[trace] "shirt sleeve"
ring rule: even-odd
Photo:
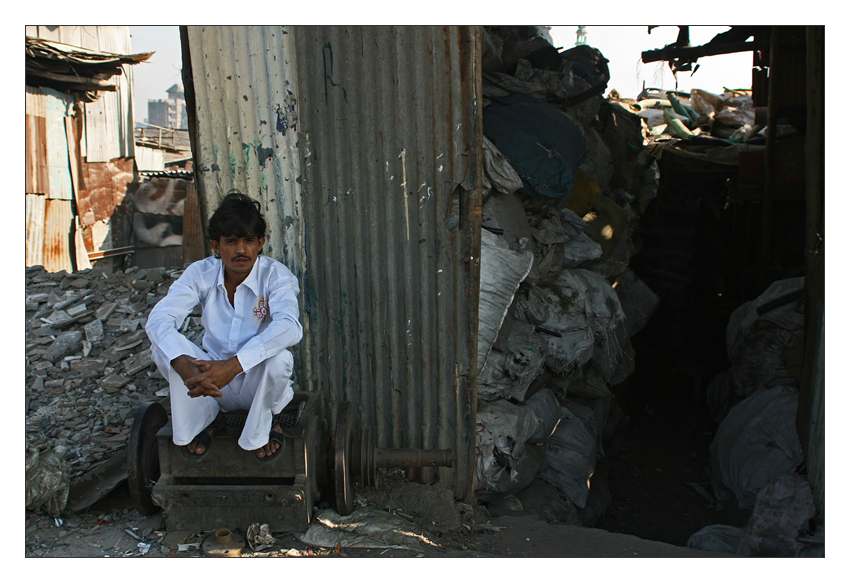
[[[264,330],[252,338],[240,349],[236,355],[244,372],[267,359],[298,343],[302,339],[303,330],[299,320],[299,311],[297,297],[299,289],[297,279],[284,266],[284,270],[278,270],[269,288],[269,297],[268,302],[270,323]]]
[[[191,266],[171,286],[166,296],[157,303],[151,311],[145,326],[145,330],[151,342],[164,353],[169,361],[184,354],[193,354],[195,347],[186,337],[179,332],[179,328],[186,318],[201,301],[200,292],[194,276],[194,271]]]

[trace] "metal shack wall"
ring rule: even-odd
[[[459,459],[452,469],[439,470],[441,481],[462,498],[471,499],[474,487],[478,273],[480,250],[480,178],[481,174],[480,31],[474,27],[190,27],[187,31],[197,114],[195,156],[204,221],[230,187],[261,197],[273,232],[265,252],[287,264],[300,279],[305,338],[296,350],[300,388],[321,391],[329,402],[353,401],[359,427],[372,427],[380,447],[453,448]],[[433,469],[417,477],[429,481],[438,477]]]

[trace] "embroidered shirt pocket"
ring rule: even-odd
[[[268,315],[268,304],[266,296],[259,296],[255,305],[253,309],[253,313],[254,321],[257,326],[261,325],[265,320]]]

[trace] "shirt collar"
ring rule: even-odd
[[[251,271],[246,279],[239,285],[244,285],[250,289],[256,294],[258,293],[258,283],[259,277],[258,273],[259,269],[259,264],[263,256],[259,255],[253,266]],[[221,289],[225,289],[224,276],[225,271],[223,262],[219,258],[219,270],[217,278],[217,284]]]

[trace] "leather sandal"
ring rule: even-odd
[[[276,430],[274,427],[269,434],[269,443],[273,442],[277,442],[279,445],[278,449],[272,454],[268,456],[261,458],[257,457],[258,461],[265,463],[273,461],[281,452],[283,448],[284,433],[280,430]]]
[[[218,417],[196,436],[194,440],[204,447],[204,452],[200,454],[196,454],[189,451],[186,445],[180,447],[181,455],[187,460],[195,462],[202,460],[209,453],[213,438],[216,432],[226,428],[226,419],[223,417]],[[207,432],[212,431],[212,436]]]

